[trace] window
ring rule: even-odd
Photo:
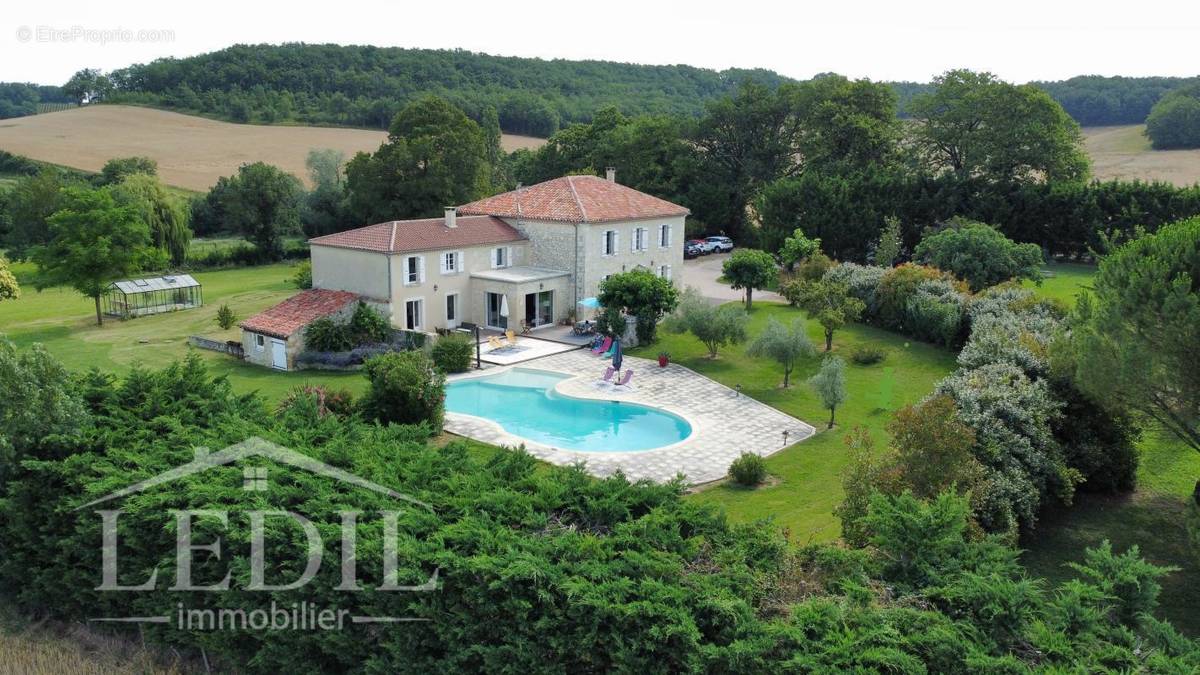
[[[265,347],[265,340],[263,335],[259,334],[254,334],[256,350],[262,351]]]
[[[671,280],[672,276],[671,275],[672,271],[670,265],[662,265],[659,269],[659,276],[664,279]]]
[[[444,252],[440,257],[440,266],[441,274],[446,275],[451,275],[456,274],[461,270],[462,252],[458,251]]]
[[[407,256],[404,262],[404,285],[410,285],[419,284],[424,282],[424,265],[422,256]]]
[[[618,232],[615,230],[607,230],[602,235],[602,255],[607,256],[611,256],[616,254],[619,240]]]
[[[458,293],[451,293],[446,296],[446,320],[448,327],[457,327],[457,309]]]
[[[647,250],[648,229],[640,227],[633,230],[633,238],[631,250],[634,252],[639,252]]]
[[[423,330],[423,299],[412,299],[405,302],[405,327],[410,330]]]
[[[492,268],[503,268],[511,265],[511,247],[499,247],[492,250]]]
[[[664,224],[659,226],[659,248],[669,248],[671,244],[671,224]]]

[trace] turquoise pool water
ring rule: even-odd
[[[486,418],[496,422],[509,433],[552,447],[580,451],[639,451],[670,445],[687,438],[691,433],[690,424],[681,417],[655,408],[633,403],[572,398],[553,391],[555,384],[569,376],[539,370],[510,369],[499,374],[461,380],[447,385],[446,407],[448,411]]]

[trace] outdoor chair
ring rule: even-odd
[[[610,382],[613,375],[617,372],[616,369],[610,366],[606,370],[603,376],[602,380],[605,382]]]
[[[613,341],[611,337],[605,337],[600,344],[592,349],[593,354],[599,355],[608,350],[611,346]]]
[[[618,381],[614,384],[618,386],[623,386],[628,385],[631,380],[633,376],[633,369],[631,368],[625,372],[625,375]]]
[[[508,342],[508,346],[515,346],[517,343],[517,339],[515,334],[512,329],[505,330],[505,336]]]
[[[498,338],[498,337],[493,335],[488,337],[488,344],[493,350],[500,349],[504,348],[505,346]]]

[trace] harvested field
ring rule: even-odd
[[[360,151],[375,151],[386,137],[386,132],[354,129],[299,126],[270,126],[227,123],[200,117],[135,106],[99,105],[0,121],[0,149],[42,161],[97,172],[107,160],[115,157],[148,156],[158,161],[160,177],[170,185],[197,191],[207,190],[221,176],[234,174],[241,164],[259,161],[271,163],[308,181],[304,164],[308,150],[322,148],[340,149],[348,158]],[[542,139],[505,134],[502,143],[506,150],[540,146]]]
[[[1093,175],[1102,180],[1118,179],[1129,180],[1157,180],[1169,182],[1179,186],[1189,186],[1200,181],[1200,150],[1153,150],[1148,139],[1143,134],[1144,125],[1123,125],[1125,126],[1084,127],[1085,148],[1093,163]]]

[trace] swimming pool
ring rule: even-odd
[[[555,384],[571,376],[539,370],[514,368],[497,374],[458,380],[447,385],[446,411],[487,418],[497,423],[507,432],[551,447],[588,452],[609,451],[624,452],[645,450],[675,444],[691,435],[691,425],[681,417],[656,408],[625,402],[582,399],[562,395],[554,390]]]

